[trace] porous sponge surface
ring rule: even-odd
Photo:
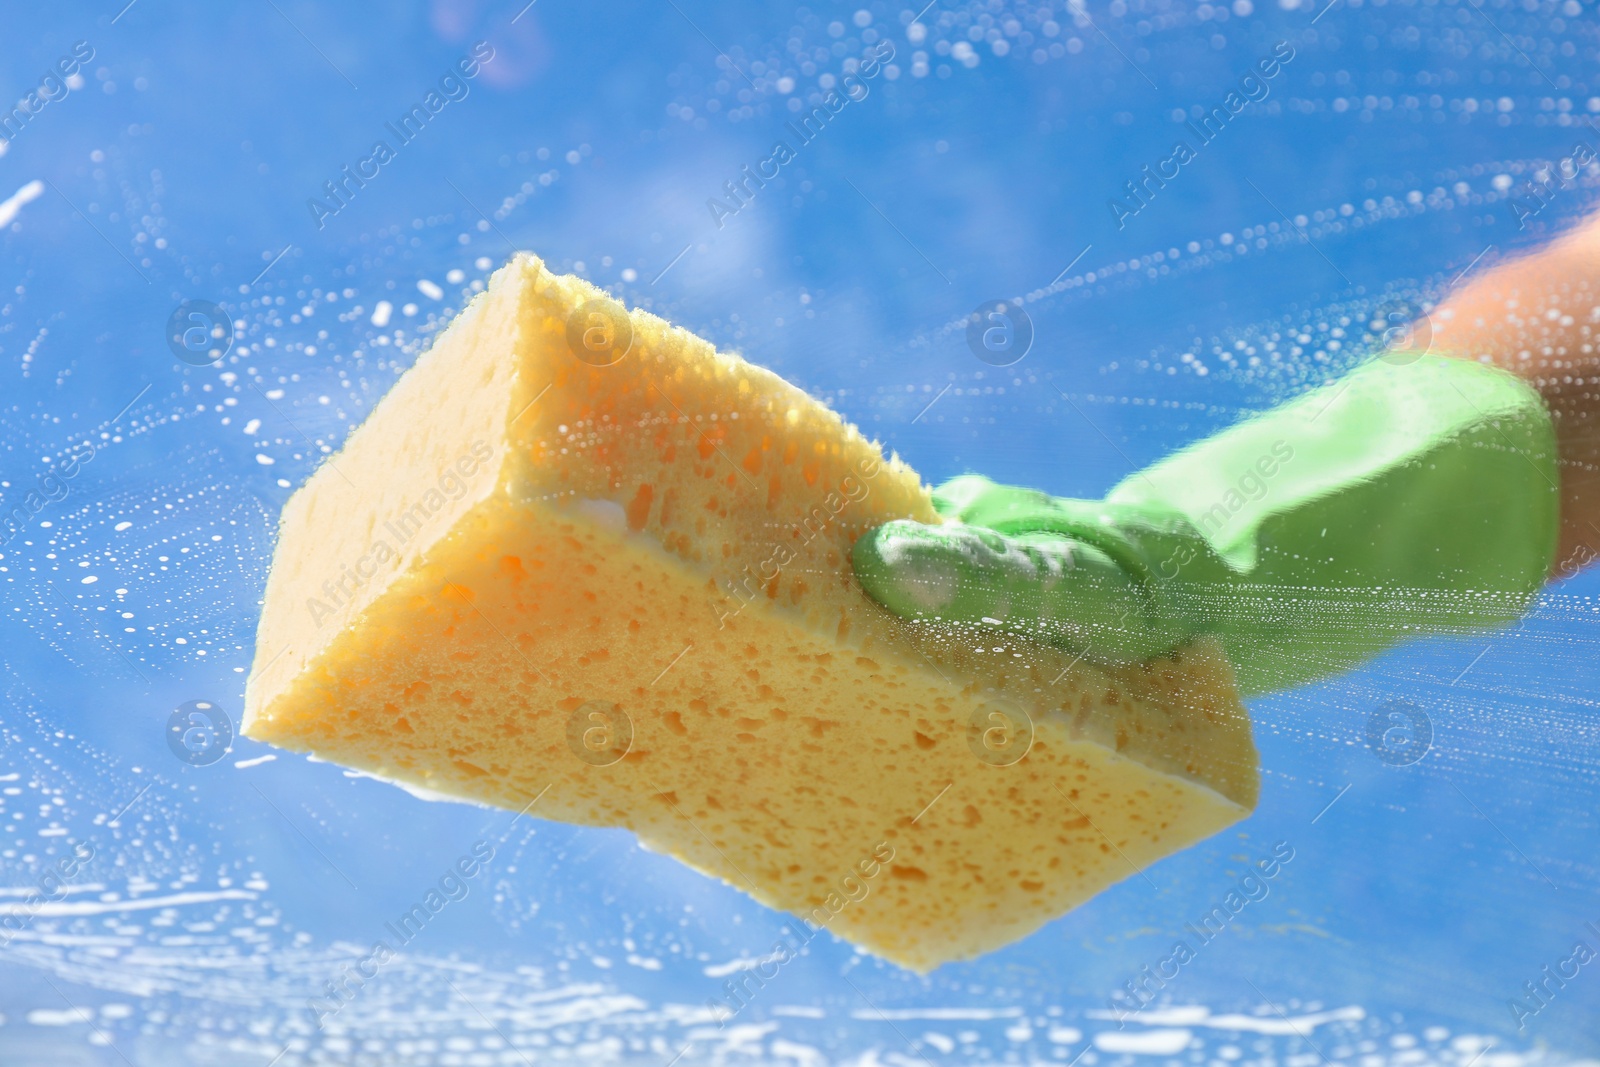
[[[1053,650],[910,625],[877,608],[853,583],[848,549],[860,531],[895,517],[937,521],[920,480],[824,407],[778,377],[636,310],[627,354],[606,367],[575,359],[567,334],[574,310],[607,297],[579,280],[552,276],[533,256],[511,262],[410,373],[418,381],[373,413],[335,463],[381,478],[383,452],[417,486],[362,490],[325,468],[299,493],[317,498],[287,509],[247,700],[246,733],[432,790],[519,810],[535,798],[540,817],[631,829],[648,845],[918,971],[1005,945],[1153,861],[1240,819],[1255,802],[1255,751],[1224,660],[1208,645],[1127,672],[1099,673]],[[349,552],[416,528],[381,564],[367,547],[363,584],[329,582],[345,572],[326,546]],[[1022,759],[984,748],[984,728],[1032,722]],[[456,463],[450,490],[428,498],[436,462]],[[421,464],[405,449],[426,438],[431,457]]]

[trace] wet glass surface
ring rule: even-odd
[[[965,471],[1087,498],[1179,446],[1331,378],[1380,346],[1379,327],[1419,314],[1457,277],[1557,233],[1594,201],[1593,167],[1529,204],[1530,183],[1596,133],[1598,23],[1578,2],[1015,2],[579,5],[560,0],[370,6],[281,0],[218,6],[137,2],[16,7],[4,13],[0,93],[36,103],[12,116],[0,162],[0,501],[28,518],[0,547],[0,658],[5,686],[0,774],[0,1062],[21,1064],[518,1063],[1150,1063],[1515,1065],[1600,1058],[1600,962],[1550,984],[1581,942],[1600,952],[1594,573],[1548,588],[1524,625],[1476,637],[1411,643],[1341,678],[1250,703],[1264,776],[1260,808],[1244,823],[1147,869],[1008,949],[919,978],[822,933],[781,969],[764,962],[787,918],[614,832],[435,801],[236,733],[279,510],[512,251],[523,248],[803,385],[936,482]],[[315,1025],[307,1006],[474,849],[494,856],[377,977]],[[1281,842],[1294,858],[1134,1016],[1118,1020],[1115,998]],[[968,346],[966,316],[999,300],[1026,311],[1032,342],[1016,360]],[[882,69],[819,133],[788,126],[871,48]],[[711,1005],[749,970],[763,975],[759,994],[722,1026]],[[773,158],[781,140],[792,155],[765,186],[737,197],[725,185]],[[436,86],[447,99],[416,130],[390,130]],[[472,78],[441,80],[482,41],[493,53]],[[1196,128],[1233,91],[1252,98],[1225,124]],[[331,197],[346,165],[372,176]]]

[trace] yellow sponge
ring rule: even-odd
[[[1225,659],[1208,643],[1136,669],[1107,672],[997,633],[939,632],[895,618],[866,598],[852,578],[849,547],[862,531],[894,518],[939,521],[916,474],[793,385],[643,311],[627,312],[599,289],[522,254],[502,269],[285,509],[247,692],[245,734],[380,775],[474,801],[585,825],[629,827],[646,844],[909,968],[924,970],[1010,943],[1140,868],[1244,817],[1257,798],[1256,750]]]

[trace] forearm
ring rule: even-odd
[[[1537,252],[1482,270],[1446,297],[1431,316],[1433,352],[1491,363],[1515,373],[1537,389],[1550,411],[1556,429],[1561,506],[1560,542],[1553,574],[1568,575],[1600,555],[1600,218],[1600,214]]]
[[[862,535],[851,550],[856,576],[869,596],[903,617],[956,626],[997,626],[1107,665],[1143,660],[1203,635],[1222,640],[1244,693],[1270,692],[1346,670],[1408,637],[1486,629],[1518,618],[1547,579],[1590,561],[1600,545],[1600,221],[1535,254],[1481,271],[1433,312],[1429,353],[1365,362],[1345,377],[1196,442],[1126,479],[1099,501],[1064,500],[966,475],[933,494],[943,524],[891,522]]]

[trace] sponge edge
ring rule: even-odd
[[[1047,647],[904,622],[872,603],[854,582],[849,549],[860,532],[894,519],[939,521],[916,474],[796,387],[573,278],[554,276],[525,254],[508,263],[285,509],[247,693],[244,732],[429,791],[520,810],[573,823],[631,828],[645,844],[913,970],[974,956],[1015,940],[1137,870],[1242,818],[1256,802],[1256,754],[1225,658],[1206,641],[1137,668],[1099,671]],[[600,352],[580,347],[595,328]]]

